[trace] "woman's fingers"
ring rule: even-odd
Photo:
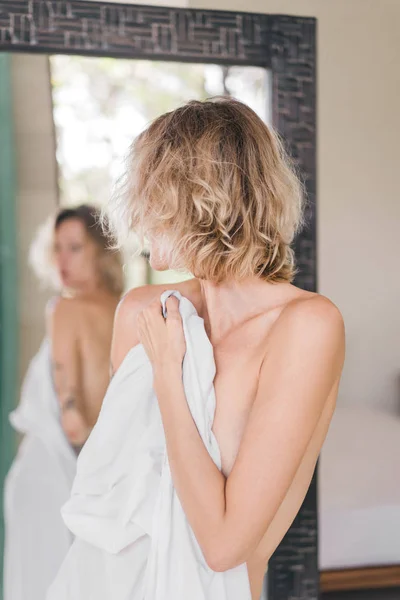
[[[142,311],[138,316],[138,321],[142,320],[146,321],[150,321],[154,322],[154,319],[159,320],[163,317],[162,305],[159,299],[156,299],[152,302],[145,308]],[[166,307],[167,317],[176,318],[180,319],[179,304],[179,300],[174,296],[172,296],[167,299],[166,303]]]
[[[167,299],[166,303],[167,315],[167,319],[169,318],[173,319],[177,319],[181,320],[179,309],[179,300],[174,296],[172,296]]]
[[[171,297],[166,301],[167,315],[166,323],[169,334],[172,352],[176,361],[182,364],[183,359],[186,351],[186,344],[184,334],[183,325],[179,309],[179,300],[175,297]]]
[[[157,299],[148,305],[138,314],[137,319],[138,326],[144,327],[146,323],[150,326],[155,324],[156,325],[160,325],[164,321],[162,313],[162,309],[160,301]]]
[[[161,318],[162,316],[162,307],[159,299],[156,299],[148,305],[148,306],[143,312],[150,318]]]
[[[157,364],[167,359],[181,363],[186,349],[182,321],[179,310],[179,300],[175,297],[170,297],[166,302],[166,307],[167,317],[165,320],[162,313],[162,305],[158,299],[149,304],[137,317],[137,324],[138,336],[151,362]]]

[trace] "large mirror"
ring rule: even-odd
[[[22,389],[22,397],[18,400],[20,408],[10,414],[14,431],[10,438],[12,456],[20,448],[6,479],[4,513],[6,538],[4,572],[4,598],[10,600],[16,591],[15,554],[21,550],[17,536],[23,526],[29,527],[29,510],[21,507],[21,492],[32,495],[30,503],[43,503],[43,518],[39,525],[42,537],[47,537],[53,559],[63,550],[55,532],[58,522],[56,515],[51,516],[56,501],[47,497],[57,489],[57,509],[67,500],[67,489],[61,494],[60,470],[48,465],[43,456],[49,448],[59,463],[61,450],[45,413],[50,407],[43,404],[33,420],[28,421],[34,408],[31,395],[44,384],[33,373],[42,352],[44,339],[49,335],[48,318],[49,307],[58,297],[77,292],[70,280],[74,269],[72,254],[56,262],[57,277],[53,280],[47,276],[47,259],[43,247],[52,226],[51,244],[64,244],[54,233],[54,218],[84,204],[102,211],[125,167],[124,160],[133,139],[156,117],[194,99],[203,100],[215,96],[232,96],[250,105],[265,122],[271,123],[270,71],[262,67],[117,59],[113,58],[17,53],[10,56],[10,80],[13,101],[12,110],[16,164],[16,244],[18,260],[18,327],[14,334],[18,337],[18,390]],[[150,283],[178,282],[191,275],[170,271],[157,272],[150,267],[145,251],[138,254],[132,247],[132,255],[123,256],[123,285],[120,292]],[[48,478],[44,491],[35,484],[35,477]],[[71,462],[62,474],[65,478],[72,472],[75,460],[71,458]],[[94,424],[100,407],[93,412]],[[53,369],[53,379],[57,385],[57,374]],[[91,357],[84,355],[81,360],[88,361]]]

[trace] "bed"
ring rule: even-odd
[[[321,573],[321,587],[323,591],[380,587],[400,586],[400,417],[364,408],[348,408],[338,407],[321,454],[319,474],[319,561]]]

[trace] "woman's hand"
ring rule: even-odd
[[[177,298],[173,296],[166,301],[167,317],[165,320],[162,313],[162,307],[159,299],[155,300],[142,311],[139,314],[137,319],[139,339],[143,346],[155,371],[159,370],[162,367],[181,367],[186,350],[186,346],[181,317],[179,311],[179,302]]]
[[[83,416],[80,412],[74,405],[67,401],[61,407],[61,424],[67,438],[71,445],[75,448],[80,448],[83,446],[90,434],[91,428],[87,425]]]

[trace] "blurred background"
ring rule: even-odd
[[[153,4],[183,7],[284,14],[317,18],[317,158],[318,291],[332,299],[343,313],[347,332],[347,358],[338,401],[338,409],[320,460],[319,495],[319,559],[324,600],[400,600],[400,284],[399,280],[400,236],[400,206],[398,174],[400,159],[400,34],[400,2],[396,0],[251,0],[198,0],[158,2]],[[28,264],[28,250],[39,226],[60,207],[85,203],[103,206],[111,195],[114,183],[124,168],[123,161],[131,141],[153,118],[189,100],[227,94],[248,103],[267,123],[271,123],[271,72],[260,67],[246,67],[17,53],[0,56],[0,103],[0,129],[9,125],[3,119],[11,117],[16,189],[10,190],[16,201],[2,207],[2,235],[7,235],[7,213],[17,224],[15,273],[18,295],[10,300],[18,305],[17,338],[9,343],[18,348],[18,369],[20,382],[44,335],[44,307],[52,292],[39,286]],[[153,272],[142,255],[125,264],[125,287],[182,279],[182,274]],[[5,118],[6,96],[12,99],[11,113]],[[1,148],[0,159],[7,162],[7,148]],[[19,399],[15,388],[13,403]]]

